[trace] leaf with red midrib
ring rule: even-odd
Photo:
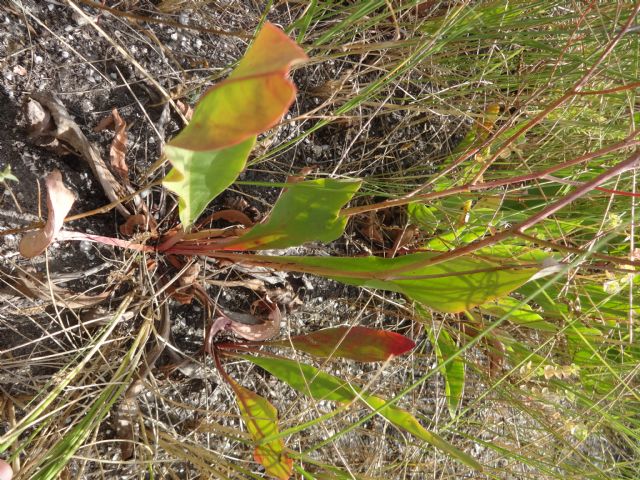
[[[362,362],[372,362],[385,361],[392,356],[404,355],[415,347],[415,343],[410,339],[402,335],[392,332],[368,328],[360,326],[350,327],[338,327],[323,329],[309,334],[296,336],[289,339],[268,343],[273,346],[292,347],[318,357],[337,357],[346,358]]]
[[[243,387],[231,379],[227,378],[236,395],[242,417],[253,440],[258,443],[263,439],[278,433],[277,414],[276,408],[263,397]],[[257,462],[263,465],[267,474],[281,480],[286,480],[290,478],[293,467],[293,461],[284,451],[284,441],[280,438],[272,441],[257,445],[254,451],[254,457]]]

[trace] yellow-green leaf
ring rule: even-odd
[[[234,181],[245,166],[246,160],[258,134],[275,125],[289,108],[295,97],[296,87],[288,78],[288,70],[293,63],[307,60],[305,53],[277,27],[267,23],[259,33],[254,42],[229,78],[209,90],[195,107],[191,121],[165,148],[166,155],[173,168],[162,184],[179,196],[179,212],[182,225],[186,230],[193,223],[211,201]]]
[[[443,312],[456,313],[504,296],[522,285],[540,270],[540,260],[537,256],[524,254],[513,258],[497,255],[492,257],[488,252],[480,256],[467,256],[426,266],[420,266],[440,253],[424,252],[389,258],[371,256],[351,258],[331,257],[259,256],[252,256],[251,261],[263,261],[271,265],[285,264],[290,271],[299,266],[299,270],[324,276],[349,284],[398,292],[427,306]],[[413,265],[417,267],[394,275],[393,270],[408,268]]]
[[[309,241],[330,242],[339,237],[344,231],[348,218],[340,214],[340,209],[349,201],[360,186],[361,181],[355,180],[318,179],[290,184],[282,193],[266,221],[254,227],[247,233],[220,246],[220,249],[233,250],[248,250],[282,248],[300,245]]]
[[[233,380],[228,379],[236,395],[242,417],[253,440],[257,443],[267,437],[278,433],[278,424],[277,411],[273,405],[261,396],[243,387]],[[257,462],[263,465],[268,475],[283,480],[288,479],[291,475],[293,467],[293,461],[284,450],[284,443],[281,438],[257,445],[254,451],[254,457]]]

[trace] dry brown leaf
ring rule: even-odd
[[[126,123],[119,114],[115,107],[112,112],[112,116],[114,120],[115,137],[112,141],[110,148],[110,160],[111,166],[125,184],[129,185],[128,174],[128,167],[126,163],[127,140]]]
[[[49,111],[38,102],[30,99],[24,106],[24,115],[26,123],[26,128],[30,137],[37,139],[42,143],[47,143],[47,138],[51,141],[53,136],[52,132],[55,128]]]
[[[199,222],[199,226],[202,227],[213,222],[217,220],[224,220],[230,223],[234,223],[241,224],[248,228],[254,225],[254,223],[249,217],[239,210],[235,209],[226,209],[214,213],[208,216],[203,220]]]
[[[110,114],[105,117],[94,127],[93,131],[96,133],[101,132],[107,129],[111,129],[114,124],[114,118],[112,114]]]
[[[489,365],[488,372],[491,377],[495,377],[502,371],[504,363],[505,351],[504,344],[493,336],[486,336],[483,340],[486,346],[485,351],[486,354],[489,359]],[[460,326],[463,333],[471,338],[474,338],[480,335],[481,331],[484,327],[482,325],[478,324],[473,325],[465,321]]]
[[[129,185],[128,172],[128,166],[126,165],[127,137],[126,128],[127,124],[122,118],[115,107],[109,116],[103,118],[93,130],[95,132],[99,132],[104,130],[113,128],[115,134],[110,147],[110,164],[112,168],[118,175],[125,185]]]
[[[32,258],[44,252],[54,239],[58,231],[62,228],[65,216],[66,216],[75,200],[74,194],[64,186],[61,174],[59,170],[54,170],[46,177],[48,218],[44,228],[24,235],[19,245],[20,253],[27,258]]]
[[[298,172],[299,173],[293,175],[289,175],[287,178],[286,183],[297,183],[305,180],[305,177],[309,175],[311,173],[317,168],[315,167],[308,166],[303,168]]]
[[[176,106],[180,112],[185,118],[188,121],[190,121],[192,117],[193,113],[193,108],[189,105],[178,100],[177,102],[176,100]]]
[[[28,72],[27,71],[23,66],[19,65],[15,65],[13,69],[13,73],[14,73],[21,76],[26,76]]]
[[[228,328],[237,335],[245,339],[252,341],[262,341],[267,340],[275,336],[279,333],[280,329],[281,316],[279,308],[269,300],[259,300],[257,303],[266,308],[268,313],[266,317],[260,318],[254,315],[235,313],[227,314],[228,319],[231,321]]]
[[[182,286],[190,286],[196,282],[201,271],[201,267],[199,263],[194,263],[188,267],[181,276],[177,282]]]
[[[41,145],[52,149],[57,152],[72,152],[81,157],[88,162],[94,174],[99,181],[108,199],[112,202],[117,202],[132,192],[125,186],[121,185],[107,166],[97,150],[87,139],[60,101],[50,95],[42,93],[33,93],[30,100],[25,106],[25,116],[30,136]],[[132,211],[144,208],[144,205],[139,197],[134,197],[134,205],[129,204]],[[115,206],[122,215],[128,217],[132,214],[127,207],[121,203]]]
[[[489,373],[490,377],[495,378],[502,372],[504,363],[505,353],[505,348],[503,343],[498,340],[494,338],[487,338],[488,346],[486,352],[489,359]]]
[[[399,251],[412,244],[419,233],[419,228],[413,225],[409,225],[403,229],[397,229],[395,232],[395,239],[394,244],[392,248],[394,255]]]
[[[361,224],[357,227],[360,233],[372,242],[383,245],[384,243],[384,237],[382,231],[382,224],[379,218],[377,217],[376,212],[369,212],[369,214],[363,219]]]
[[[45,280],[40,278],[34,274],[23,271],[11,274],[0,269],[0,281],[8,288],[0,289],[0,293],[14,294],[19,294],[26,298],[54,303],[61,308],[75,309],[91,307],[100,303],[108,298],[111,294],[111,288],[97,295],[87,295],[79,293],[51,284]],[[44,309],[47,305],[41,305],[37,308]]]
[[[157,224],[154,218],[143,214],[137,214],[135,215],[131,215],[125,222],[125,223],[119,226],[119,230],[122,235],[130,237],[136,234],[148,231],[154,236],[157,235]]]

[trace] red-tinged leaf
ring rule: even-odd
[[[242,417],[253,440],[259,442],[269,436],[278,434],[278,423],[277,411],[273,405],[264,398],[240,385],[231,379],[227,378],[236,395]],[[281,438],[258,445],[254,451],[254,457],[257,462],[264,466],[267,474],[273,477],[284,480],[288,479],[291,475],[293,467],[293,461],[284,451],[284,442]]]
[[[270,23],[266,23],[247,52],[229,78],[209,90],[196,106],[190,124],[170,142],[170,146],[199,151],[206,151],[222,149],[239,143],[274,126],[281,118],[294,100],[296,91],[295,85],[288,79],[288,70],[292,64],[304,61],[308,58],[302,49],[281,30]]]
[[[292,347],[318,357],[337,357],[346,358],[362,362],[372,362],[385,361],[391,356],[398,356],[406,353],[415,347],[415,343],[405,336],[392,332],[358,326],[348,327],[342,327],[328,328],[304,335],[294,336],[289,339],[268,343],[283,347]]]
[[[27,258],[32,258],[44,252],[48,246],[52,243],[56,235],[63,226],[64,219],[71,207],[75,199],[74,194],[64,186],[60,171],[54,170],[46,177],[48,218],[44,228],[37,231],[28,233],[23,236],[19,246],[20,253]]]

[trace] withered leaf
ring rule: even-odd
[[[20,253],[27,258],[32,258],[44,252],[48,246],[52,243],[58,231],[62,228],[65,216],[66,216],[75,200],[74,194],[64,186],[61,174],[59,170],[54,170],[46,177],[48,218],[44,228],[24,235],[19,245]]]
[[[31,137],[42,145],[52,149],[57,152],[73,152],[88,162],[94,174],[99,181],[108,199],[112,202],[117,202],[130,193],[130,189],[120,184],[113,174],[107,167],[96,148],[90,143],[80,128],[71,117],[62,103],[55,97],[42,93],[33,93],[29,102],[26,106],[26,116]],[[120,213],[126,217],[130,216],[131,212],[121,203],[116,206]],[[140,197],[136,197],[130,209],[135,210],[143,206]]]
[[[231,322],[228,328],[237,335],[245,339],[252,341],[262,341],[267,340],[277,335],[280,330],[281,314],[277,305],[269,301],[259,301],[267,307],[268,313],[266,317],[260,318],[253,315],[233,313],[231,315],[227,315]]]
[[[157,233],[156,229],[157,227],[157,223],[153,217],[143,214],[136,214],[130,216],[125,222],[119,226],[119,230],[122,235],[129,237],[142,232],[149,231],[154,237]]]
[[[128,175],[128,167],[125,160],[127,148],[126,144],[127,142],[126,123],[118,113],[117,109],[113,108],[112,114],[114,121],[115,136],[110,147],[110,160],[111,166],[125,184],[129,184]]]
[[[102,119],[94,129],[94,132],[99,132],[108,129],[113,128],[115,134],[110,147],[110,164],[112,168],[118,175],[125,184],[129,184],[128,175],[128,167],[125,162],[127,147],[126,145],[127,141],[126,124],[115,107],[109,116]]]

